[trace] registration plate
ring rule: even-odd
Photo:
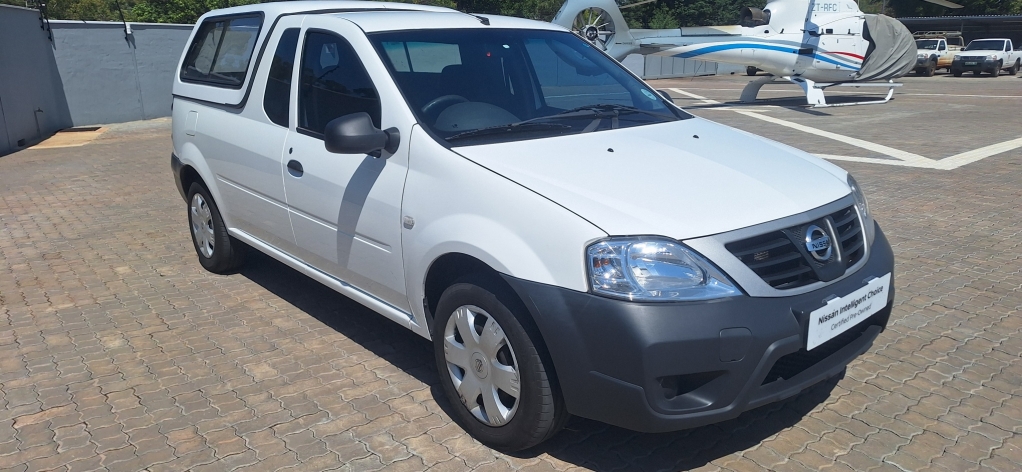
[[[873,279],[863,287],[843,297],[832,299],[825,306],[810,313],[806,350],[810,350],[843,333],[882,309],[887,305],[891,274],[889,273],[881,277]]]
[[[978,63],[976,62],[965,62],[964,64],[968,66],[976,65]]]

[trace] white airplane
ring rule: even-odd
[[[763,9],[743,7],[740,25],[699,27],[661,30],[629,29],[615,0],[566,0],[552,22],[569,28],[620,61],[631,53],[648,54],[735,64],[758,68],[772,75],[754,80],[742,91],[742,102],[754,102],[761,87],[774,80],[785,80],[802,87],[809,104],[818,107],[888,102],[893,95],[894,88],[902,84],[892,82],[915,67],[917,51],[912,35],[899,21],[883,15],[864,14],[853,0],[770,0]],[[887,86],[888,92],[885,99],[851,103],[827,104],[823,91],[829,86]],[[645,0],[622,7],[626,8],[656,0]],[[945,0],[926,0],[952,4]]]

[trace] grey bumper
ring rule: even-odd
[[[659,432],[689,428],[730,419],[747,410],[789,397],[842,371],[849,362],[869,348],[877,335],[887,326],[894,295],[893,280],[886,307],[843,334],[810,351],[805,350],[809,314],[832,296],[844,296],[862,287],[866,280],[893,272],[893,251],[879,227],[867,263],[851,276],[812,292],[786,298],[757,298],[746,296],[708,302],[686,303],[638,303],[621,301],[504,276],[532,313],[549,350],[566,404],[572,414],[643,432]]]

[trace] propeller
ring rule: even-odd
[[[923,0],[925,1],[948,8],[957,9],[965,6],[945,0]]]
[[[606,50],[612,39],[615,33],[614,25],[610,15],[607,11],[597,7],[591,7],[583,10],[578,13],[572,25],[571,31]]]

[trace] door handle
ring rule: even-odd
[[[287,164],[288,171],[292,176],[296,177],[300,177],[303,175],[304,171],[303,167],[299,161],[295,160],[290,160]]]

